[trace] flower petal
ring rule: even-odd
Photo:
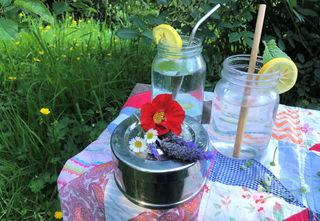
[[[173,121],[169,121],[169,120],[164,122],[160,125],[169,129],[178,136],[179,136],[182,130],[181,124],[178,123],[178,125],[175,121],[171,120]]]
[[[150,129],[156,129],[156,125],[154,121],[153,120],[153,116],[156,112],[156,111],[153,107],[151,103],[146,103],[142,106],[141,111],[141,116],[140,120],[142,128],[146,131],[148,131]]]
[[[171,100],[172,102],[172,95],[170,94],[159,94],[161,95],[157,95],[152,101],[152,105],[156,110],[157,111],[161,110],[159,109],[164,109],[168,104]]]

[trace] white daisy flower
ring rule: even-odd
[[[138,153],[144,152],[147,148],[146,142],[143,138],[137,137],[133,138],[129,143],[130,146],[129,147],[131,151]]]
[[[149,129],[145,135],[145,139],[147,143],[155,143],[156,141],[157,139],[158,141],[158,133],[157,131],[153,129]]]
[[[264,179],[267,185],[270,186],[271,186],[271,183],[272,179],[269,174],[265,173],[264,175]]]

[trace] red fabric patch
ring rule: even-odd
[[[308,208],[304,210],[303,211],[292,216],[284,220],[285,221],[309,221],[309,219]]]
[[[309,149],[309,151],[313,150],[314,151],[320,152],[320,142],[319,144],[315,144],[314,146]]]
[[[135,95],[128,99],[123,108],[128,107],[132,107],[138,109],[140,109],[141,108],[143,104],[150,102],[151,102],[151,91],[147,91],[147,92],[140,93]]]

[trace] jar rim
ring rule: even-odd
[[[167,41],[166,37],[162,37],[159,41],[158,46],[164,46],[170,48],[179,50],[186,49],[196,49],[202,46],[202,42],[200,38],[194,37],[194,38],[191,43],[191,46],[174,47],[168,44],[167,43],[166,45]],[[182,44],[186,42],[187,42],[188,44],[190,36],[180,35],[182,42]]]
[[[255,68],[255,73],[249,73],[243,70],[239,70],[240,68],[243,69],[248,68],[251,55],[245,54],[241,54],[239,55],[234,55],[227,58],[223,63],[222,77],[234,84],[241,86],[256,88],[267,88],[275,86],[279,82],[280,78],[280,67],[277,68],[277,70],[271,73],[264,73],[263,76],[264,79],[256,79],[260,74],[257,73],[263,65],[263,57],[257,56]],[[265,83],[262,85],[258,83],[260,83]]]

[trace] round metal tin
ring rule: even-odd
[[[207,170],[206,161],[198,161],[194,162],[177,160],[170,157],[159,149],[161,154],[160,161],[148,158],[146,153],[138,155],[129,150],[129,141],[140,134],[140,127],[133,122],[131,118],[127,118],[117,126],[112,135],[111,140],[111,148],[114,155],[113,159],[116,165],[115,172],[115,181],[121,192],[132,202],[143,207],[160,210],[176,207],[195,196],[202,188],[206,180]],[[182,131],[180,136],[194,142],[203,150],[207,150],[209,141],[207,133],[203,126],[194,119],[187,115],[182,125]]]

